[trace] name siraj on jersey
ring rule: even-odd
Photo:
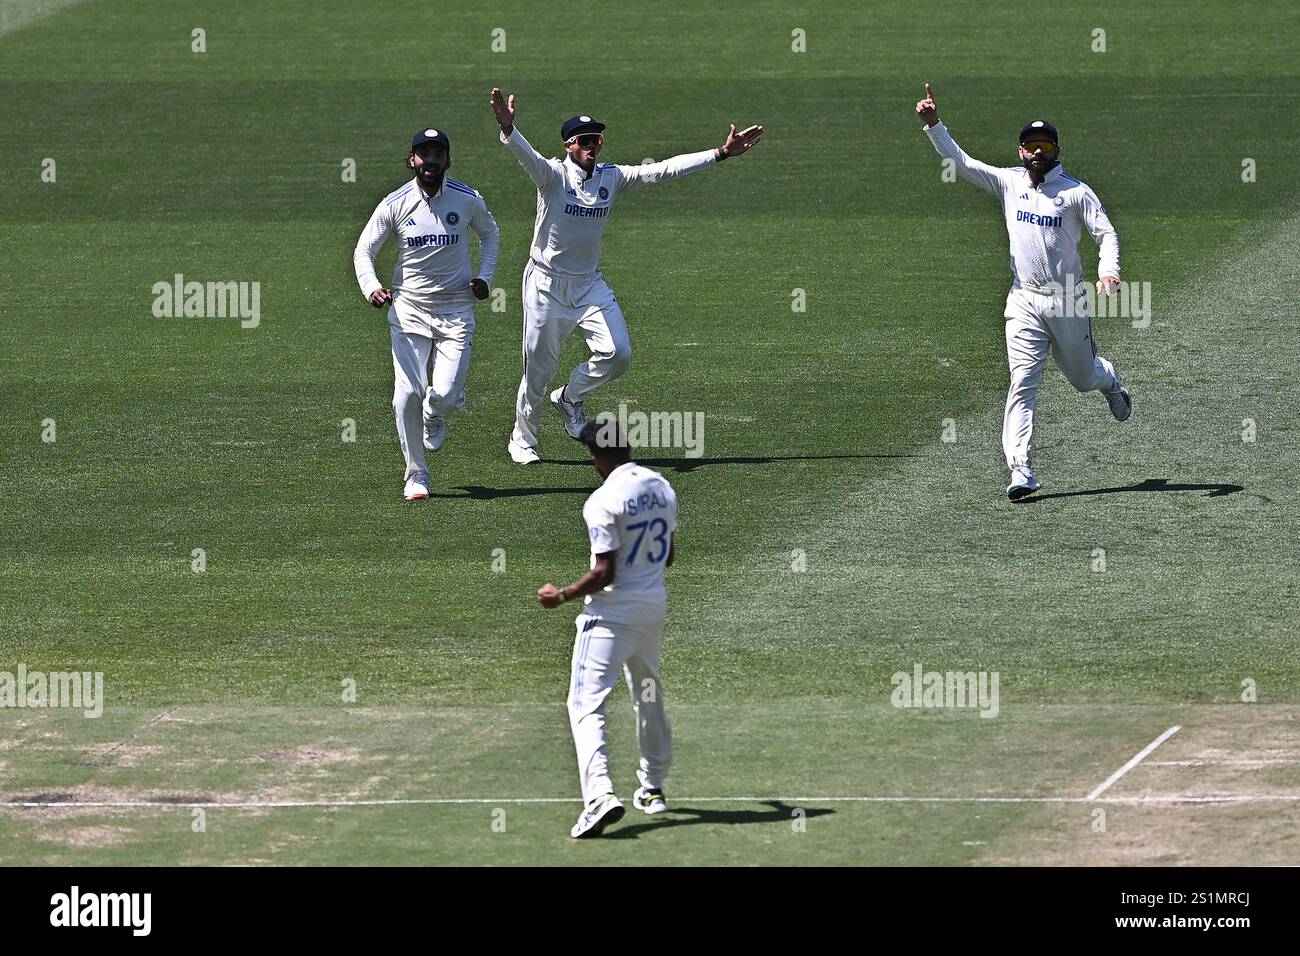
[[[635,498],[626,500],[627,515],[632,516],[651,510],[668,507],[668,501],[666,497],[656,492],[648,492],[639,495]]]

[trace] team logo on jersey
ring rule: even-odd
[[[1054,197],[1054,202],[1057,207],[1061,207],[1064,205],[1065,201],[1063,196],[1057,195],[1059,196]]]
[[[607,199],[609,195],[608,189],[603,186],[598,189],[598,195],[601,200]]]
[[[453,211],[446,216],[446,222],[450,225],[456,225],[459,221],[459,214]]]

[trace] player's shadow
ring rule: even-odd
[[[1028,496],[1020,500],[1019,504],[1026,504],[1053,499],[1073,497],[1142,492],[1205,492],[1204,497],[1219,497],[1243,491],[1245,487],[1237,484],[1219,483],[1196,484],[1190,483],[1175,483],[1167,479],[1147,479],[1135,485]]]
[[[767,810],[712,810],[683,807],[671,807],[666,813],[647,818],[647,822],[615,827],[602,834],[604,839],[635,839],[645,832],[680,826],[702,824],[722,824],[727,825],[788,823],[796,819],[795,810],[801,810],[804,820],[835,813],[832,809],[814,808],[798,808],[787,805],[780,801],[762,801]]]
[[[719,465],[751,465],[770,464],[789,461],[805,461],[914,458],[918,456],[907,454],[843,454],[839,455],[786,455],[679,458],[645,458],[634,456],[637,462],[648,467],[663,470],[671,470],[678,473],[688,473],[700,467]],[[591,467],[590,458],[575,459],[561,459],[548,462],[559,465],[580,465]]]
[[[485,486],[474,485],[470,486],[457,486],[454,490],[460,493],[430,492],[430,498],[488,500],[503,498],[561,494],[590,495],[594,489],[590,486],[574,488],[558,487],[490,488]]]

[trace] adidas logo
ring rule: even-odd
[[[407,226],[415,226],[416,222],[413,216],[406,223]]]
[[[1022,194],[1019,198],[1023,200],[1028,200],[1029,198],[1028,192],[1024,194]]]

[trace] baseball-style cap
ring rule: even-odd
[[[1019,141],[1022,145],[1027,142],[1040,139],[1049,141],[1055,145],[1059,145],[1057,129],[1049,122],[1042,120],[1036,120],[1027,124],[1021,129]]]
[[[419,146],[429,143],[434,143],[440,145],[450,153],[450,147],[449,140],[445,132],[435,128],[425,128],[416,133],[412,139],[410,151],[414,152]]]
[[[586,133],[600,133],[606,128],[605,124],[599,122],[589,115],[584,114],[571,117],[563,123],[561,131],[561,139],[566,142],[574,136]]]

